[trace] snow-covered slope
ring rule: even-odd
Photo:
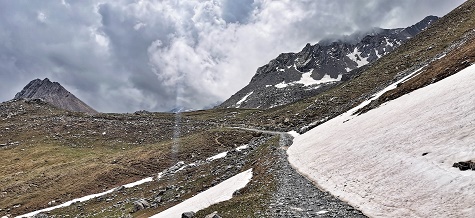
[[[236,175],[207,190],[183,202],[160,213],[151,217],[154,218],[172,218],[176,217],[177,218],[181,217],[182,213],[191,211],[196,212],[200,210],[204,209],[214,204],[228,200],[232,198],[234,192],[245,187],[249,182],[252,178],[252,169],[248,170]]]
[[[453,163],[461,161],[475,160],[475,89],[475,66],[471,66],[441,81],[410,93],[359,116],[351,116],[352,110],[323,124],[296,138],[293,145],[288,149],[289,160],[300,172],[316,182],[319,186],[360,209],[369,216],[378,217],[475,217],[475,171],[462,171],[452,167]]]

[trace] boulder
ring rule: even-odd
[[[43,213],[39,213],[35,215],[34,214],[33,218],[48,218],[49,216]]]
[[[455,163],[454,162],[453,167],[458,168],[462,171],[471,170],[475,170],[475,162],[469,161],[465,161],[461,162]]]
[[[207,218],[220,218],[222,217],[218,215],[217,211],[216,211],[204,217]]]
[[[136,211],[142,210],[146,208],[149,208],[150,207],[150,203],[148,202],[144,199],[140,199],[138,200],[134,202],[133,201],[133,205],[134,207],[133,212],[138,212]]]
[[[194,218],[195,217],[195,213],[191,211],[189,212],[187,212],[183,213],[181,217],[184,218]]]

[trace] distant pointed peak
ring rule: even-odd
[[[33,80],[27,85],[19,92],[15,95],[14,99],[43,99],[51,104],[63,109],[73,111],[77,111],[89,113],[98,113],[64,88],[60,83],[56,82],[51,82],[48,78],[42,79],[44,80],[38,79]]]

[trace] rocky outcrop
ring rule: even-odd
[[[195,213],[191,211],[192,212],[187,212],[183,213],[181,217],[184,218],[194,218],[195,217]]]
[[[475,162],[469,161],[464,161],[456,163],[455,164],[454,162],[453,167],[458,168],[462,171],[471,170],[475,171]]]
[[[53,105],[59,108],[66,110],[78,112],[83,112],[91,114],[98,113],[95,110],[76,97],[57,82],[52,82],[47,78],[43,79],[45,80],[36,79],[27,84],[20,92],[15,95],[14,99],[40,99]]]
[[[358,73],[358,69],[377,60],[395,49],[403,43],[425,29],[439,18],[434,16],[429,16],[416,24],[407,28],[391,29],[375,28],[365,34],[357,33],[338,40],[323,40],[314,45],[308,44],[299,53],[283,53],[266,65],[259,68],[249,84],[219,106],[219,108],[255,108],[266,109],[290,103],[308,97],[313,96],[326,90],[347,79],[351,78],[353,74]]]
[[[134,206],[133,210],[134,214],[136,212],[150,207],[150,203],[149,203],[144,199],[140,199],[134,202],[133,201],[133,206]]]

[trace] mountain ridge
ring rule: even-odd
[[[406,28],[389,29],[375,28],[365,34],[357,33],[333,41],[326,39],[314,45],[308,43],[299,53],[283,53],[267,64],[258,68],[250,83],[216,108],[251,108],[266,109],[294,102],[298,100],[318,94],[350,78],[361,67],[374,62],[383,56],[391,52],[403,43],[425,29],[439,19],[435,16],[428,16],[419,22]]]

